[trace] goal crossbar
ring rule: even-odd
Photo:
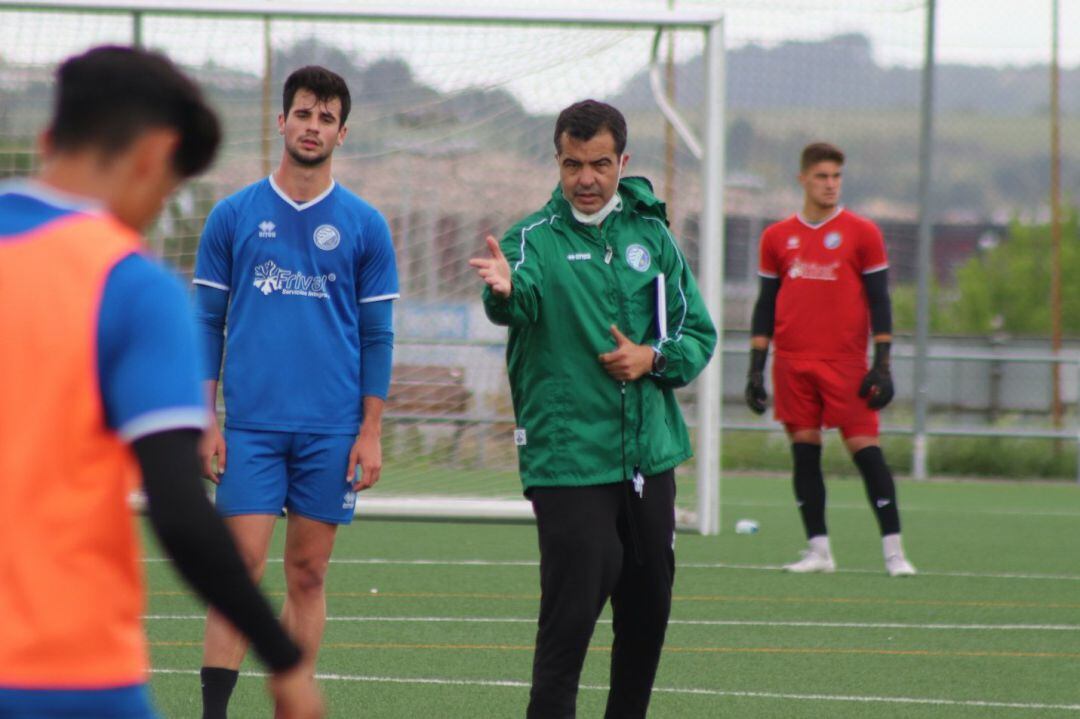
[[[364,7],[340,0],[320,3],[319,7],[289,8],[262,0],[174,0],[168,3],[151,3],[144,0],[33,0],[29,2],[1,0],[0,10],[81,12],[213,17],[367,21],[400,22],[418,22],[437,21],[441,23],[570,26],[586,24],[597,27],[622,28],[660,28],[672,30],[706,29],[721,22],[723,18],[720,13],[691,9],[665,10],[565,10],[482,8],[463,8],[451,10],[440,8],[376,6]]]

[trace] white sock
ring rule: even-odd
[[[893,556],[904,556],[901,540],[901,535],[898,533],[882,536],[883,553],[886,558]]]
[[[809,546],[811,551],[822,557],[831,557],[831,549],[828,535],[817,535],[809,539]]]

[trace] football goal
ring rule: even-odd
[[[575,10],[487,9],[464,2],[452,9],[419,10],[336,0],[314,4],[226,0],[97,0],[0,2],[4,42],[0,63],[0,176],[18,175],[33,168],[32,139],[48,111],[52,70],[64,56],[102,43],[134,43],[166,53],[198,80],[224,118],[227,139],[213,170],[184,188],[169,204],[150,237],[153,246],[182,273],[190,274],[203,221],[215,201],[269,173],[282,153],[276,122],[284,76],[300,65],[322,64],[346,77],[354,97],[347,140],[334,157],[335,178],[380,209],[391,224],[401,280],[401,299],[395,307],[395,369],[384,429],[384,471],[378,486],[358,498],[358,515],[445,516],[477,518],[532,517],[517,476],[512,410],[505,369],[505,330],[487,322],[479,301],[481,285],[467,264],[489,233],[497,235],[547,201],[558,181],[552,136],[555,114],[569,104],[589,97],[610,102],[623,111],[629,123],[629,174],[647,176],[669,208],[671,228],[691,264],[716,323],[722,325],[724,48],[722,18],[715,9],[594,11],[584,2]],[[678,473],[679,524],[709,534],[719,531],[721,351],[706,372],[679,395],[693,436],[695,455]],[[693,63],[697,87],[674,87],[672,68]]]

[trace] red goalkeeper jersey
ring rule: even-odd
[[[866,356],[870,327],[868,303],[862,275],[884,270],[888,265],[882,234],[874,223],[840,207],[832,216],[818,224],[811,224],[798,214],[769,226],[761,237],[759,274],[780,279],[775,316],[773,343],[776,355],[806,359],[862,359]]]

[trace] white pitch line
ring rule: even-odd
[[[446,560],[440,559],[396,559],[374,558],[331,558],[330,563],[341,565],[410,566],[472,566],[485,567],[496,566],[519,567],[538,567],[538,560],[497,560],[475,559]],[[164,557],[145,557],[143,561],[149,563],[161,563],[171,561]],[[284,558],[278,557],[267,558],[267,563],[282,563]]]
[[[345,558],[332,558],[329,562],[333,565],[393,566],[499,567],[538,567],[538,560],[500,560],[466,559],[457,560],[425,559]],[[1080,575],[1005,572],[933,571],[919,570],[919,576],[930,577],[1065,581],[1080,581]],[[726,569],[779,572],[783,565],[725,563],[677,562],[678,569]],[[885,575],[882,569],[841,568],[836,571],[841,574],[858,574]],[[143,561],[147,563],[163,563],[170,560],[160,557],[146,557]],[[283,558],[268,558],[268,563],[283,563]]]
[[[832,622],[750,620],[712,620],[670,619],[669,626],[776,627],[797,628],[860,629],[882,629],[987,631],[1080,632],[1080,625],[1028,624],[948,624],[914,623]],[[375,616],[328,616],[325,621],[332,622],[382,623],[451,623],[474,624],[536,624],[536,618],[494,617],[434,617],[430,616],[410,617]],[[184,621],[205,620],[205,614],[155,614],[143,616],[148,621]],[[599,619],[597,623],[610,624],[610,619]]]
[[[1064,510],[986,509],[974,509],[957,507],[925,506],[906,503],[903,506],[903,513],[934,513],[943,514],[1001,516],[1043,518],[1080,518],[1080,511]],[[725,506],[734,507],[772,509],[787,509],[793,506],[795,502],[773,501],[727,501]],[[857,502],[829,502],[828,509],[866,511],[867,503]]]
[[[1022,710],[1080,711],[1080,704],[1056,704],[994,701],[986,700],[958,700],[920,697],[856,695],[802,694],[796,693],[729,690],[677,687],[654,687],[654,693],[742,698],[860,703],[992,708]],[[432,677],[394,677],[330,674],[320,674],[315,675],[319,681],[386,683],[390,684],[488,687],[523,689],[529,688],[530,683],[519,680],[456,679]],[[198,670],[155,669],[151,673],[161,674],[198,675]],[[608,691],[610,687],[599,685],[581,685],[580,689],[590,691]],[[244,677],[266,677],[266,673],[250,672],[241,672]]]
[[[920,570],[918,576],[928,577],[1002,579],[1071,581],[1080,581],[1080,575],[1062,574],[1050,574],[1007,572],[934,571]],[[682,569],[729,569],[763,571],[782,571],[782,565],[756,564],[677,562],[677,568]],[[882,569],[851,569],[839,568],[836,573],[885,575]]]

